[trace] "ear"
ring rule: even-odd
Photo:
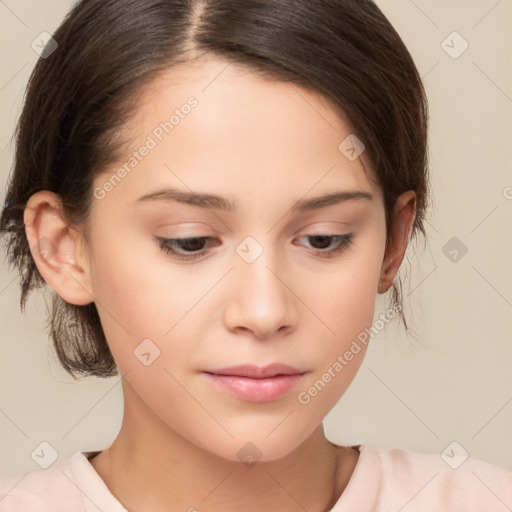
[[[411,232],[415,218],[416,212],[416,193],[411,190],[400,195],[395,204],[393,211],[393,215],[395,219],[395,230],[393,234],[392,239],[384,255],[378,289],[379,294],[387,292],[391,286],[403,260]]]
[[[62,213],[61,200],[58,194],[44,190],[31,195],[24,210],[24,221],[26,234],[34,261],[40,273],[48,285],[66,302],[77,305],[85,305],[94,301],[91,291],[88,262],[85,258],[81,239],[78,233],[68,226]]]

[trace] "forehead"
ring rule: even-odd
[[[152,128],[145,122],[168,119],[174,110],[179,108],[190,97],[197,99],[200,108],[194,109],[196,113],[200,111],[200,123],[208,133],[212,134],[211,128],[227,127],[227,118],[242,123],[266,123],[269,131],[275,126],[275,131],[284,126],[288,128],[291,120],[307,121],[307,125],[300,126],[300,131],[309,138],[314,131],[323,136],[326,131],[345,131],[350,130],[349,124],[342,111],[330,99],[316,91],[304,88],[294,83],[280,81],[274,76],[264,76],[246,66],[211,56],[202,58],[190,63],[174,66],[161,73],[138,93],[136,106],[128,126],[133,133]]]
[[[350,162],[338,147],[351,133],[351,129],[340,111],[324,96],[291,83],[269,80],[240,65],[212,57],[167,69],[140,92],[133,115],[125,127],[130,143],[125,158],[117,166],[127,163],[132,153],[150,142],[151,149],[129,172],[129,177],[122,182],[123,190],[133,198],[151,185],[160,186],[175,186],[198,191],[225,192],[233,197],[261,192],[266,195],[273,190],[291,190],[294,197],[300,197],[316,186],[348,187],[377,191],[364,172],[361,158]],[[115,165],[107,171],[115,173]]]

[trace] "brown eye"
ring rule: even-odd
[[[350,234],[336,235],[321,234],[309,235],[305,235],[301,238],[305,238],[314,240],[312,248],[317,252],[320,257],[328,257],[341,252],[349,248],[352,243],[353,233],[348,233]],[[333,242],[335,243],[334,247],[328,248]]]
[[[191,260],[196,259],[204,255],[207,252],[203,249],[208,241],[216,240],[212,237],[196,237],[171,239],[160,237],[156,237],[156,238],[161,249],[179,259],[184,260]]]

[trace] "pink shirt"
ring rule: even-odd
[[[437,454],[424,454],[398,449],[378,449],[362,444],[358,461],[348,486],[330,512],[388,512],[392,511],[415,512],[506,512],[512,510],[512,472],[476,459],[468,458],[459,465],[460,460],[450,465]],[[113,495],[88,460],[95,452],[76,452],[68,459],[58,462],[44,470],[37,470],[14,476],[0,482],[0,512],[128,512]]]

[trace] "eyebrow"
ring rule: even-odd
[[[236,202],[228,200],[227,198],[211,194],[186,191],[172,188],[165,188],[144,195],[138,198],[136,203],[157,200],[172,201],[205,209],[214,209],[229,212],[233,212],[237,210],[238,206]],[[356,190],[345,190],[333,192],[328,194],[307,199],[301,199],[292,206],[291,211],[297,213],[302,213],[327,207],[332,205],[354,200],[373,200],[373,195],[367,192]]]

